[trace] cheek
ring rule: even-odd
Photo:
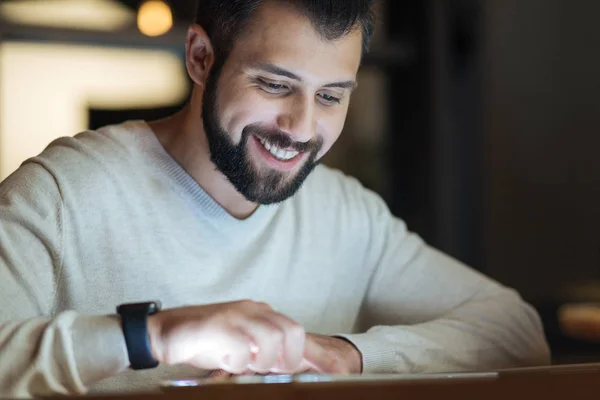
[[[323,141],[323,146],[318,156],[319,158],[326,154],[338,139],[343,129],[344,125],[345,117],[345,113],[342,115],[337,115],[322,119],[320,123],[317,126],[317,134],[322,137]]]
[[[220,108],[222,110],[221,115],[221,123],[223,127],[235,137],[239,138],[243,129],[250,124],[257,123],[264,125],[272,124],[277,120],[278,110],[273,102],[266,101],[263,96],[260,96],[257,90],[253,88],[249,88],[244,90],[240,90],[228,97],[223,96]]]

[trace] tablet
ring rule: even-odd
[[[236,376],[228,378],[213,378],[169,380],[161,382],[161,387],[165,389],[169,389],[189,387],[196,387],[210,385],[247,385],[280,384],[349,383],[405,382],[430,381],[487,380],[494,380],[498,378],[498,372],[466,372],[462,373],[434,373],[412,374],[372,374],[350,375],[306,374],[299,374],[291,375],[287,374],[275,375]]]

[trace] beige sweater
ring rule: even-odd
[[[432,248],[406,229],[402,221],[392,216],[381,199],[353,179],[321,165],[294,197],[276,206],[261,206],[248,220],[236,220],[219,207],[163,149],[145,122],[134,121],[54,141],[41,155],[26,162],[0,186],[0,397],[155,389],[162,379],[203,376],[206,372],[179,365],[138,372],[128,370],[127,353],[115,308],[119,303],[159,299],[167,307],[245,299],[267,302],[304,325],[307,331],[329,334],[343,334],[362,351],[365,373],[483,370],[548,363],[549,354],[538,314],[515,293]]]

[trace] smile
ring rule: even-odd
[[[258,139],[265,149],[274,157],[278,160],[283,161],[289,161],[296,157],[300,154],[298,151],[281,149],[274,145],[270,143],[264,138],[258,138]]]

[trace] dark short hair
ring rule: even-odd
[[[363,41],[362,51],[364,55],[368,50],[370,41],[374,28],[373,0],[198,0],[195,23],[203,27],[212,42],[217,57],[226,58],[243,28],[247,25],[256,9],[266,1],[275,1],[286,2],[294,7],[311,21],[316,31],[326,40],[334,40],[342,37],[349,33],[357,26],[362,27]]]

